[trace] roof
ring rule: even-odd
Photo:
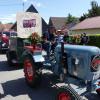
[[[10,30],[13,25],[14,24],[0,24],[0,31],[6,30]]]
[[[71,30],[75,30],[86,29],[95,29],[100,28],[100,16],[98,16],[96,17],[88,18],[77,24],[73,27],[72,26]]]
[[[62,27],[66,24],[67,18],[68,17],[50,17],[49,22],[49,26],[51,26],[55,27],[56,30],[62,29]]]
[[[32,4],[30,6],[26,11],[27,12],[31,12],[38,13],[38,12]]]
[[[74,22],[67,24],[62,27],[63,32],[64,30],[67,31],[69,30],[77,24]]]

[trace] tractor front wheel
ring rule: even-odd
[[[41,77],[36,71],[36,66],[32,58],[30,57],[25,57],[24,62],[24,69],[25,79],[27,83],[30,87],[35,87],[39,82],[40,84],[40,77]]]

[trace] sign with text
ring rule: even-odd
[[[38,13],[26,12],[19,12],[21,13],[17,13],[16,20],[17,18],[17,29],[18,37],[25,38],[26,38],[32,34],[32,33],[37,32],[41,37],[42,33],[42,23],[40,15]]]

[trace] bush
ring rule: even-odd
[[[89,37],[89,41],[88,45],[100,47],[100,35],[90,35]]]

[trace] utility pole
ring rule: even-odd
[[[24,11],[24,7],[25,5],[24,0],[22,6],[23,4],[23,13]]]

